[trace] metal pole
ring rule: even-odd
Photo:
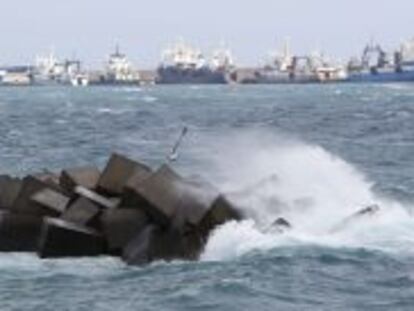
[[[178,150],[184,138],[188,131],[188,127],[184,127],[179,137],[173,147],[170,153],[167,158],[168,162],[173,162],[177,160],[178,158]]]

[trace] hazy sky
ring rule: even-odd
[[[236,60],[242,64],[254,64],[259,62],[267,52],[277,46],[277,41],[290,36],[293,49],[299,53],[322,48],[326,53],[336,55],[343,58],[358,54],[366,42],[372,37],[391,48],[397,45],[400,41],[414,36],[414,0],[209,0],[205,1],[189,0],[0,0],[0,34],[0,63],[24,63],[31,62],[35,55],[47,52],[52,45],[61,57],[70,57],[74,54],[92,66],[100,65],[117,41],[134,63],[143,67],[151,67],[158,63],[161,50],[170,42],[181,37],[208,51],[224,40],[232,49]]]

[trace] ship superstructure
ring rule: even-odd
[[[399,52],[400,64],[404,66],[410,66],[414,65],[414,37],[413,39],[406,41],[405,42],[401,44]]]
[[[230,70],[234,68],[235,66],[234,61],[231,50],[227,48],[222,44],[222,46],[214,51],[213,52],[212,57],[210,63],[210,67],[214,70]]]
[[[111,79],[118,83],[127,82],[127,83],[132,82],[139,82],[140,79],[139,74],[133,67],[131,63],[127,58],[125,54],[121,53],[117,45],[114,53],[110,55],[108,60],[107,67],[107,72]]]

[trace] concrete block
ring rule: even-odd
[[[129,193],[129,202],[122,201],[121,205],[132,205],[144,210],[151,217],[154,222],[163,226],[168,226],[180,205],[182,195],[181,188],[176,186],[183,179],[178,175],[168,166],[164,165],[144,181],[128,189]]]
[[[98,181],[100,177],[100,172],[98,168],[94,167],[82,167],[80,168],[72,168],[63,170],[60,176],[59,182],[62,188],[63,188],[70,193],[73,193],[76,186],[81,186],[88,189],[93,190],[97,185]]]
[[[13,178],[9,176],[3,175],[1,176],[0,177],[0,209],[4,209],[9,210],[11,209],[14,202],[15,201],[20,190],[22,185],[22,183],[21,179],[17,178]]]
[[[41,181],[47,184],[52,188],[58,190],[62,192],[63,189],[60,187],[59,182],[59,175],[46,169],[42,172],[33,174],[32,176]]]
[[[130,242],[148,223],[148,218],[143,211],[136,209],[115,209],[111,210],[106,210],[103,214],[101,218],[102,230],[107,241],[107,245],[110,253],[120,255],[123,249],[129,241]]]
[[[135,193],[136,189],[148,178],[151,176],[151,172],[141,171],[139,170],[133,174],[128,180],[125,185],[122,193],[122,197],[121,206],[125,207],[129,207],[138,206],[141,202],[142,204],[142,199],[141,197],[137,197]]]
[[[234,220],[238,221],[243,219],[242,213],[236,208],[227,200],[225,196],[221,195],[213,202],[210,208],[201,221],[199,226],[198,226],[201,233],[206,239],[211,231],[218,226],[230,221]]]
[[[183,243],[183,259],[190,260],[198,260],[205,246],[206,240],[201,234],[198,230],[193,230],[184,234]]]
[[[11,210],[15,213],[30,215],[45,216],[54,216],[57,214],[56,210],[50,209],[37,203],[32,200],[32,196],[39,192],[43,190],[48,189],[55,191],[59,193],[59,187],[55,187],[54,185],[37,178],[33,176],[29,175],[23,179],[21,188],[18,194],[16,199],[13,204]]]
[[[290,229],[292,227],[290,223],[284,218],[281,217],[277,219],[272,223],[272,226],[286,229]]]
[[[110,159],[107,165],[101,175],[99,179],[97,188],[98,192],[110,196],[121,196],[124,187],[130,178],[131,178],[134,174],[136,178],[138,175],[147,176],[151,174],[151,169],[147,166],[118,154],[113,154]]]
[[[145,227],[141,232],[136,235],[136,237],[127,244],[123,251],[122,258],[127,264],[132,265],[142,265],[150,263],[153,259],[151,252],[151,248],[154,243],[155,235],[159,233],[159,228],[153,225],[148,225],[150,226]]]
[[[37,253],[40,258],[80,257],[97,256],[103,253],[105,248],[104,241],[101,235],[94,230],[58,219],[54,218],[45,218],[43,224],[39,241],[39,245]]]
[[[101,212],[99,206],[91,201],[83,197],[79,197],[68,207],[61,217],[63,220],[88,227],[92,227],[95,228],[99,227],[99,217]]]
[[[61,214],[65,211],[68,204],[70,200],[70,198],[56,191],[49,188],[44,189],[37,192],[31,196],[31,201],[51,211],[57,215]]]
[[[117,198],[108,198],[98,194],[95,192],[83,187],[79,186],[78,185],[75,189],[75,194],[76,194],[87,199],[88,199],[93,202],[104,208],[111,209],[116,208],[119,204],[121,199]]]
[[[353,225],[361,221],[366,221],[369,219],[371,219],[378,214],[381,210],[380,206],[374,204],[361,209],[349,216],[344,219],[330,230],[331,233],[336,233],[345,229],[348,227]]]
[[[195,180],[193,179],[186,179],[180,181],[175,184],[175,188],[181,195],[179,206],[174,216],[174,226],[177,228],[181,228],[187,225],[193,227],[198,225],[201,221],[219,196],[219,191],[209,183],[200,179]]]
[[[186,257],[185,246],[185,241],[181,233],[175,230],[169,230],[165,231],[160,227],[153,225],[148,225],[124,248],[122,257],[125,262],[130,265],[144,265],[156,260],[161,260],[170,261],[176,259],[191,259]]]
[[[32,252],[36,251],[38,240],[40,234],[42,223],[42,217],[13,214],[7,211],[2,211],[0,214],[0,252]]]
[[[266,231],[272,233],[277,233],[281,234],[291,229],[292,227],[291,223],[284,218],[283,217],[279,217],[274,221],[272,223],[267,229]]]

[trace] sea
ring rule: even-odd
[[[200,176],[213,184],[248,216],[244,221],[226,223],[212,233],[199,262],[157,262],[141,267],[131,267],[112,257],[40,260],[33,254],[0,254],[0,310],[74,310],[301,310],[414,310],[414,84],[329,84],[325,85],[207,86],[96,87],[81,88],[55,87],[0,88],[0,173],[21,176],[46,170],[59,172],[62,168],[93,165],[103,168],[112,152],[122,153],[156,168],[168,161],[169,154],[184,128],[188,130],[178,149],[173,168],[183,176]],[[281,216],[292,225],[291,230],[277,231],[271,224]],[[379,212],[357,217],[351,216],[369,206],[376,206]]]

